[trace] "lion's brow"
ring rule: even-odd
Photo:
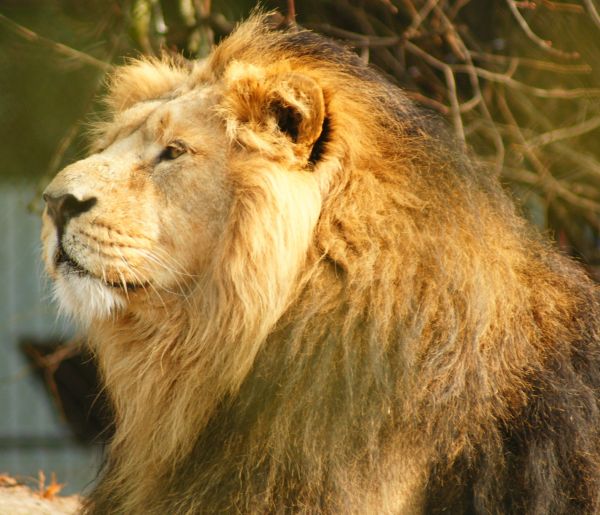
[[[143,130],[146,128],[148,120],[156,110],[162,103],[156,100],[147,101],[136,104],[122,113],[121,114],[114,127],[114,134],[111,140],[114,141],[127,136],[141,129]]]
[[[142,130],[145,138],[155,140],[159,142],[163,141],[172,127],[172,117],[169,111],[156,116],[152,116],[158,113],[152,113],[148,118]]]

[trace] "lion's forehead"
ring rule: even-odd
[[[111,124],[106,127],[102,136],[103,146],[107,147],[124,140],[134,141],[131,136],[138,133],[142,138],[139,142],[167,144],[178,137],[198,138],[202,135],[204,127],[212,129],[214,124],[212,118],[216,101],[216,92],[215,87],[205,86],[157,99],[151,99],[137,103],[116,116]]]

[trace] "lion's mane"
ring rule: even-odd
[[[356,56],[305,30],[270,30],[263,16],[255,16],[215,49],[202,68],[190,68],[174,62],[141,61],[120,69],[112,82],[109,103],[116,112],[146,99],[172,96],[199,81],[230,81],[233,86],[215,109],[225,121],[232,144],[248,150],[228,163],[234,195],[225,230],[193,294],[146,316],[123,315],[91,325],[91,338],[116,415],[116,432],[100,482],[87,500],[89,513],[437,513],[591,513],[600,511],[599,454],[600,321],[597,289],[579,267],[550,247],[518,216],[495,177],[473,164],[429,115],[413,107],[402,92],[365,66]],[[253,110],[268,94],[269,82],[259,70],[277,65],[284,71],[307,75],[322,88],[324,112],[318,140],[307,142],[309,168],[328,171],[319,219],[310,221],[268,170],[300,158],[257,134],[261,126],[251,124]],[[301,225],[314,228],[303,241]],[[305,203],[317,202],[307,191]],[[243,78],[231,70],[244,67]]]

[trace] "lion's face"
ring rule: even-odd
[[[230,202],[230,195],[225,176],[224,146],[215,143],[224,139],[224,126],[210,115],[209,105],[214,103],[210,88],[193,90],[173,100],[141,102],[124,112],[99,143],[106,147],[87,158],[71,165],[58,174],[43,194],[48,206],[44,218],[43,241],[46,266],[55,283],[59,302],[67,311],[93,317],[103,317],[141,295],[147,299],[155,293],[163,297],[170,292],[182,294],[191,279],[192,272],[202,270],[218,235],[223,229]]]
[[[291,274],[307,245],[319,213],[319,176],[309,165],[309,154],[323,123],[322,93],[311,79],[278,73],[270,74],[240,65],[219,81],[182,82],[148,98],[138,98],[116,111],[112,122],[105,127],[92,155],[62,170],[43,193],[47,206],[43,219],[44,258],[61,308],[85,321],[105,318],[130,306],[165,305],[166,300],[186,297],[215,260],[245,259],[254,270],[262,252],[280,252],[282,273]],[[278,249],[267,241],[278,229],[288,248]],[[290,228],[277,219],[288,217],[297,208],[301,216]],[[125,93],[130,97],[144,85],[137,76]],[[228,249],[224,241],[228,232],[238,231]],[[232,248],[247,237],[243,251]],[[243,263],[236,271],[243,275]],[[218,256],[229,251],[229,257]]]

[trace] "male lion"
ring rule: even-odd
[[[102,478],[86,502],[88,514],[279,513],[383,514],[392,513],[592,513],[600,511],[600,345],[600,309],[597,289],[579,267],[544,243],[517,214],[497,182],[444,141],[429,116],[416,109],[402,93],[348,52],[306,30],[272,30],[263,15],[256,15],[216,48],[204,63],[141,59],[116,71],[107,97],[113,119],[101,127],[91,155],[61,171],[45,191],[44,254],[60,306],[86,324],[115,413],[115,432]]]

